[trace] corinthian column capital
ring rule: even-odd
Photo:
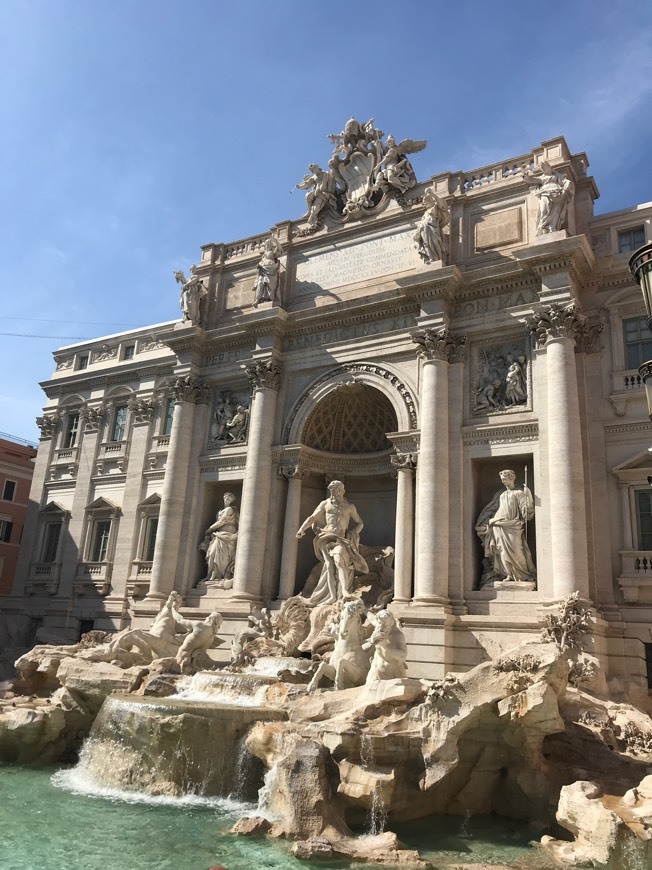
[[[425,360],[432,360],[436,359],[451,363],[462,362],[464,358],[466,335],[455,335],[447,329],[427,329],[412,334],[412,340],[417,345],[415,349],[418,357]]]
[[[257,360],[245,366],[246,375],[251,385],[252,389],[265,388],[278,391],[280,387],[281,365],[271,358],[267,360]]]
[[[194,404],[205,404],[209,402],[210,394],[210,384],[206,381],[194,375],[190,374],[184,377],[179,377],[175,379],[172,385],[172,392],[175,402],[183,401]]]
[[[565,337],[580,342],[585,331],[586,318],[575,303],[564,305],[557,303],[552,303],[528,315],[523,321],[534,336],[538,347],[543,347],[552,339]]]

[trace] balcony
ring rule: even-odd
[[[61,570],[61,563],[32,563],[30,566],[28,577],[25,587],[25,595],[46,594],[52,596],[56,595],[58,590]]]
[[[98,594],[104,598],[111,590],[111,578],[113,566],[112,562],[105,561],[103,562],[82,562],[78,563],[77,570],[73,585],[73,591],[75,595],[83,596],[89,594]]]
[[[619,552],[621,557],[621,575],[617,578],[618,585],[622,592],[625,602],[629,604],[652,604],[652,551],[624,550]]]

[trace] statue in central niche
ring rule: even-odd
[[[354,574],[359,573],[366,574],[369,570],[367,563],[359,551],[360,533],[364,525],[355,506],[346,499],[344,483],[334,479],[328,486],[330,495],[316,507],[312,514],[304,521],[296,534],[297,538],[302,538],[308,528],[312,528],[315,534],[314,545],[315,555],[324,564],[316,587],[310,597],[310,605],[331,604],[352,594]]]

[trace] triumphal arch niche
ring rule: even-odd
[[[284,451],[283,463],[291,463],[292,472],[301,482],[300,516],[306,516],[324,496],[325,487],[333,478],[345,482],[347,498],[355,504],[364,522],[364,530],[361,537],[363,547],[384,548],[386,566],[394,568],[397,535],[396,518],[397,476],[395,443],[404,442],[416,425],[415,401],[411,393],[396,375],[386,368],[369,363],[357,363],[327,373],[309,386],[299,399],[289,417],[286,429],[288,444]],[[314,565],[313,548],[304,542],[298,546],[295,591],[301,591]],[[287,577],[286,593],[291,591],[291,577]],[[399,528],[398,535],[402,540],[405,534]]]

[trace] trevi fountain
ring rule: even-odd
[[[177,270],[181,310],[179,320],[57,350],[40,427],[41,438],[16,581],[0,612],[0,732],[1,870],[162,870],[378,866],[474,868],[590,867],[641,870],[652,866],[652,724],[648,691],[652,654],[649,508],[649,426],[643,390],[629,354],[642,310],[639,295],[613,245],[652,209],[593,217],[596,188],[585,154],[571,154],[562,137],[540,144],[531,153],[469,173],[443,173],[419,184],[409,159],[426,141],[395,138],[352,118],[332,142],[327,171],[313,163],[297,187],[306,193],[306,215],[239,243],[206,245],[189,274]]]

